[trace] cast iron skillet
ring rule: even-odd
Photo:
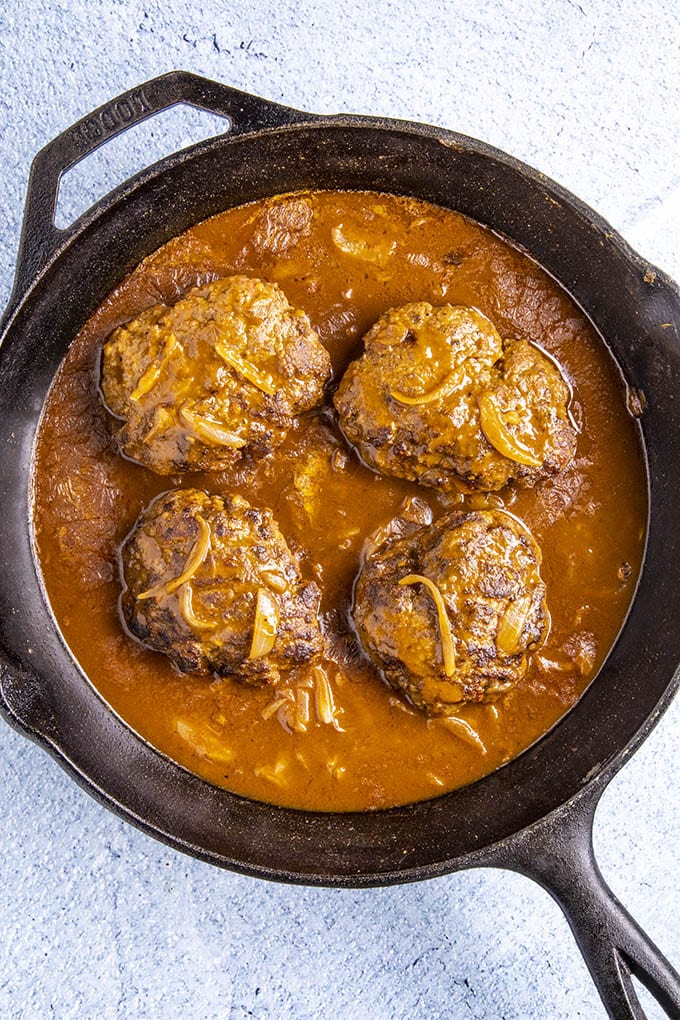
[[[673,282],[641,260],[603,220],[558,185],[503,153],[472,139],[430,126],[353,116],[319,117],[288,109],[184,72],[172,72],[105,104],[42,149],[32,166],[14,290],[0,330],[0,507],[0,707],[7,721],[50,751],[67,771],[107,806],[154,836],[205,861],[256,876],[298,883],[355,887],[414,881],[473,866],[508,867],[538,880],[562,905],[611,1017],[644,1017],[630,974],[644,982],[671,1017],[680,1017],[680,978],[606,887],[593,856],[591,833],[595,806],[607,782],[641,743],[670,701],[679,680],[680,556],[675,493],[680,490],[680,402],[673,399],[680,372],[680,292]],[[162,756],[132,732],[105,704],[74,663],[60,637],[38,580],[31,539],[31,462],[37,423],[49,385],[69,343],[100,302],[144,256],[197,221],[242,202],[301,188],[374,189],[410,195],[461,211],[525,247],[580,303],[609,344],[630,386],[647,400],[641,423],[648,459],[651,512],[644,570],[629,618],[604,668],[574,709],[538,743],[500,770],[469,787],[427,802],[381,812],[329,814],[278,809],[219,790]],[[180,102],[228,116],[229,132],[164,160],[108,195],[64,232],[55,228],[53,216],[61,173],[125,127]]]

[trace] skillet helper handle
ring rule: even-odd
[[[311,116],[184,71],[172,71],[124,93],[90,113],[41,149],[33,160],[29,177],[26,202],[15,277],[14,294],[20,296],[60,246],[68,232],[56,228],[54,220],[61,175],[98,148],[130,127],[162,111],[183,103],[226,118],[229,123],[225,130],[237,135],[284,126],[302,120],[314,120]]]
[[[552,895],[564,912],[610,1017],[614,1020],[646,1020],[647,1016],[635,992],[631,976],[639,980],[656,999],[671,1020],[680,1020],[680,976],[614,895],[605,882],[594,856],[592,836],[594,814],[601,791],[588,790],[578,799],[525,832],[509,850],[504,865],[537,881]]]

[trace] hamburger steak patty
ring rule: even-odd
[[[292,308],[277,284],[235,275],[192,289],[173,306],[157,304],[114,331],[103,347],[101,387],[106,406],[119,420],[116,437],[120,453],[159,474],[228,469],[246,457],[258,459],[267,455],[283,440],[296,415],[320,404],[331,371],[330,358],[304,312]]]
[[[422,302],[391,309],[382,316],[364,337],[364,352],[347,368],[334,399],[340,425],[348,441],[356,446],[364,461],[378,472],[415,481],[443,491],[461,483],[469,489],[492,491],[502,489],[511,479],[526,487],[562,470],[575,454],[576,434],[567,412],[571,392],[557,365],[535,345],[522,339],[502,339],[488,318],[476,309],[449,305],[438,307]]]
[[[130,631],[148,647],[166,654],[180,671],[226,675],[253,685],[276,684],[288,670],[315,657],[322,647],[318,616],[320,593],[315,583],[302,580],[296,561],[269,510],[256,509],[238,495],[211,496],[199,490],[185,489],[161,495],[143,512],[125,542],[121,554],[124,584],[121,608]]]
[[[521,522],[503,510],[449,512],[436,521],[405,536],[387,540],[368,555],[356,584],[353,617],[363,648],[388,682],[407,695],[413,704],[433,715],[451,714],[460,702],[489,701],[513,687],[523,676],[527,666],[527,653],[540,645],[548,634],[549,618],[545,602],[545,586],[539,574],[541,555],[538,545]]]

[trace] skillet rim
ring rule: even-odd
[[[125,182],[75,221],[44,267],[37,273],[22,295],[13,292],[2,327],[5,337],[60,259],[66,259],[88,231],[100,229],[103,217],[113,216],[145,185],[164,176],[168,171],[208,152],[218,151],[225,145],[239,144],[257,138],[294,133],[311,128],[360,129],[398,132],[443,143],[456,151],[469,150],[523,173],[536,185],[557,195],[593,227],[600,230],[625,259],[641,270],[655,274],[654,286],[668,290],[675,301],[680,303],[680,291],[665,273],[652,267],[625,242],[601,217],[559,185],[510,156],[481,142],[442,129],[400,121],[341,115],[329,118],[301,115],[301,121],[277,128],[240,135],[224,135],[170,156]],[[11,721],[48,750],[87,789],[117,813],[158,838],[195,856],[248,874],[307,884],[360,885],[388,884],[431,877],[479,862],[492,850],[508,843],[517,832],[527,830],[523,824],[514,832],[481,848],[433,863],[373,872],[334,874],[286,871],[226,859],[160,828],[115,799],[70,759],[65,749],[29,720],[22,725],[20,714]],[[645,716],[630,740],[604,762],[599,763],[585,785],[602,788],[646,737],[672,699],[679,680],[677,667],[659,700]],[[499,771],[504,772],[543,742],[570,717],[582,702],[583,697],[544,737]],[[345,819],[355,813],[332,814],[298,811],[263,805],[270,812]],[[561,801],[537,820],[559,811],[581,795],[578,789],[566,800]],[[371,816],[383,818],[392,813],[413,812],[417,804],[401,808],[386,809]],[[422,803],[429,804],[459,797],[460,790]],[[501,773],[497,772],[463,789],[470,790]],[[607,668],[610,657],[588,689],[592,689]],[[97,691],[97,697],[107,710],[111,711]],[[4,346],[4,336],[0,348],[0,360]],[[641,581],[647,568],[643,562]],[[124,723],[129,734],[135,733]],[[513,244],[519,243],[510,235]]]

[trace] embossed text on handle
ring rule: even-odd
[[[82,149],[89,148],[93,142],[98,141],[128,125],[147,114],[153,112],[155,108],[154,104],[149,100],[143,90],[139,89],[108,106],[96,115],[86,119],[77,125],[70,133],[72,140]]]

